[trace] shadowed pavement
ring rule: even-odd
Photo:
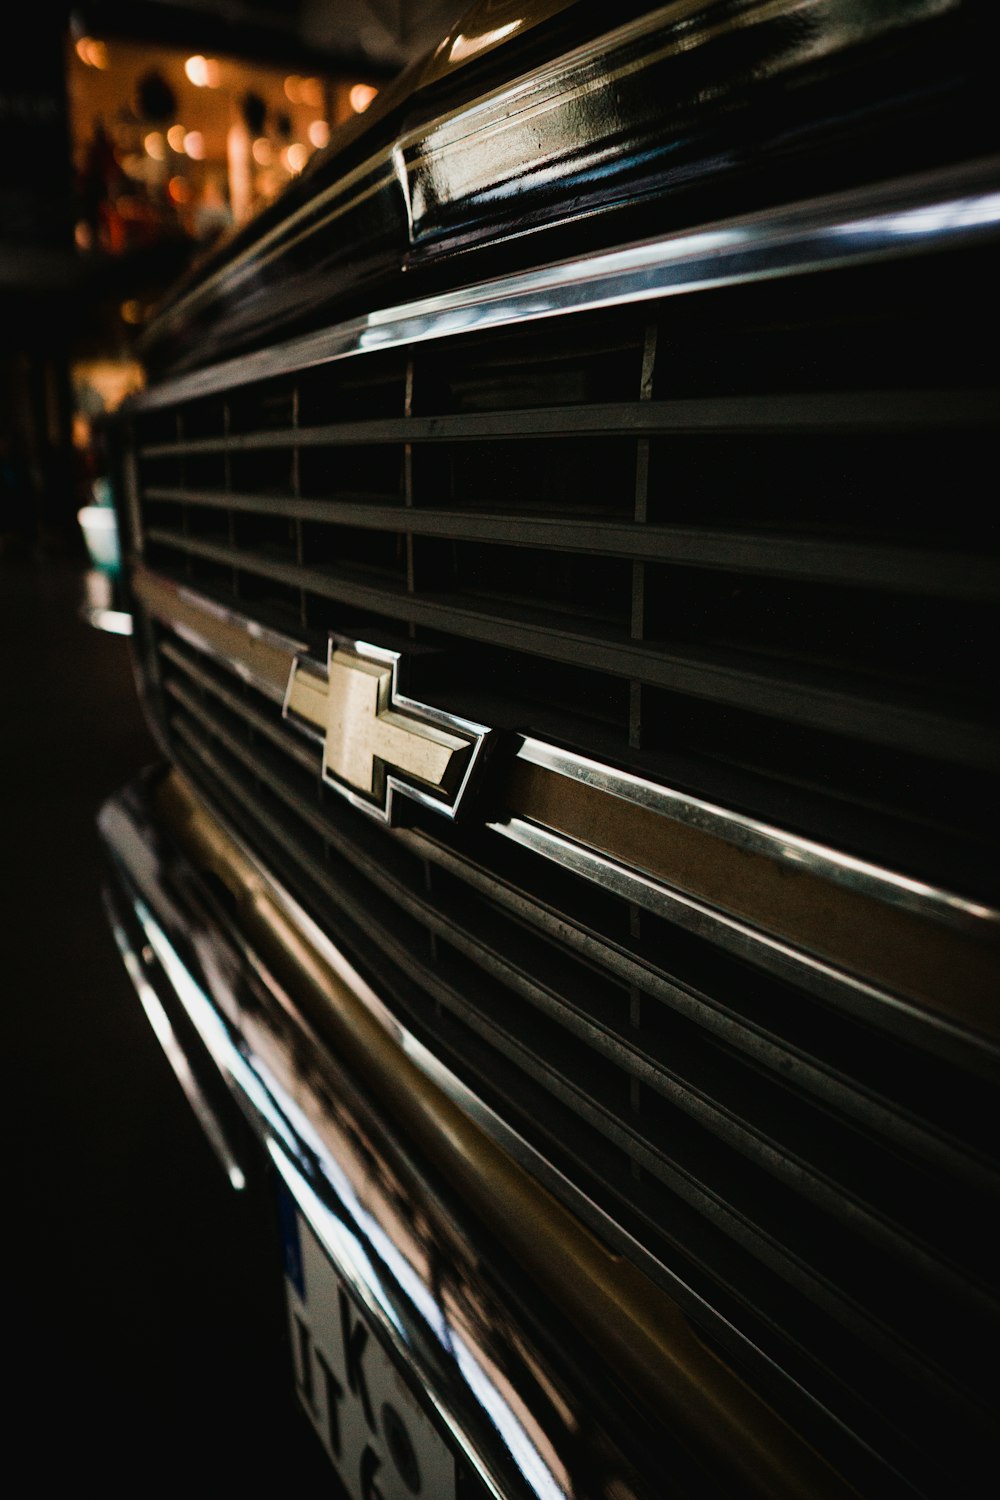
[[[101,800],[158,756],[138,709],[125,640],[94,632],[80,621],[81,570],[66,560],[0,557],[3,687],[0,711],[0,801],[3,833],[0,992],[3,996],[4,1140],[7,1222],[4,1277],[9,1372],[16,1392],[5,1425],[30,1468],[23,1494],[54,1478],[97,1479],[110,1494],[142,1482],[209,1484],[293,1482],[335,1493],[333,1476],[294,1401],[284,1347],[278,1252],[260,1232],[268,1208],[231,1192],[154,1038],[118,957],[100,902],[100,853],[93,820]]]

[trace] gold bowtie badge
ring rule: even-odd
[[[291,668],[283,712],[286,718],[323,735],[323,778],[357,803],[359,792],[370,808],[388,816],[394,789],[450,812],[457,793],[463,788],[470,761],[486,729],[401,697],[396,690],[397,655],[386,651],[370,655],[331,642],[326,672],[308,657],[297,657]]]

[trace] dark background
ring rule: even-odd
[[[101,867],[94,817],[103,798],[157,757],[135,699],[126,640],[92,631],[77,615],[82,580],[76,561],[36,555],[0,559],[0,626],[4,643],[0,799],[3,832],[2,983],[6,1231],[4,1235],[5,1361],[14,1396],[6,1398],[6,1474],[15,1476],[19,1456],[29,1466],[22,1494],[52,1482],[98,1480],[111,1494],[154,1482],[233,1485],[308,1481],[330,1493],[330,1468],[296,1407],[285,1350],[280,1260],[271,1236],[271,1205],[233,1193],[181,1094],[120,962],[100,900]]]

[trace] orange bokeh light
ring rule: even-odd
[[[364,84],[356,84],[351,89],[349,95],[350,108],[357,113],[362,113],[368,108],[377,95],[378,90],[372,86]]]

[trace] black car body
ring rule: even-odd
[[[352,1494],[543,1496],[924,1496],[967,1493],[992,1452],[996,1360],[996,876],[996,521],[987,491],[997,412],[991,357],[1000,197],[986,27],[980,7],[946,0],[879,5],[836,0],[693,0],[659,8],[484,4],[170,301],[145,339],[151,382],[118,424],[118,477],[140,687],[171,768],[148,774],[101,812],[114,875],[109,896],[122,951],[235,1184],[262,1171],[283,1185],[292,1287],[305,1234],[331,1263],[343,1338],[335,1370],[294,1297],[290,1326],[302,1394]],[[367,1363],[376,1344],[410,1395],[377,1403]],[[430,1460],[407,1427],[433,1428]],[[427,1478],[443,1451],[455,1478]]]

